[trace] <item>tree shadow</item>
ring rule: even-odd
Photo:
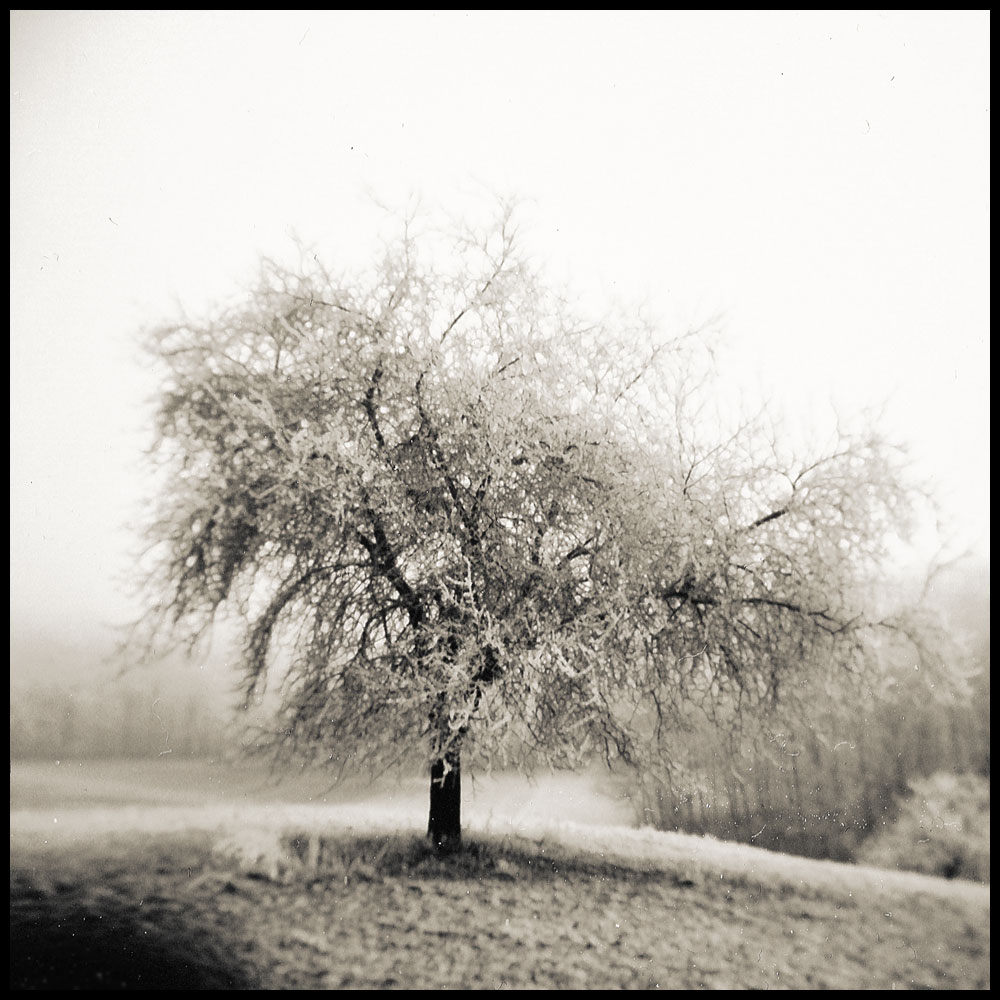
[[[563,848],[506,837],[480,837],[466,840],[446,851],[439,850],[427,837],[395,835],[377,837],[323,837],[313,834],[298,833],[286,836],[282,846],[293,861],[300,876],[365,881],[402,878],[454,880],[503,881],[547,880],[557,878],[577,878],[637,882],[668,877],[662,871],[654,872],[601,859],[575,856]]]
[[[97,990],[231,990],[259,988],[250,974],[210,936],[197,927],[159,923],[153,928],[138,926],[127,913],[107,911],[98,914],[79,900],[65,900],[50,895],[35,899],[32,906],[12,907],[10,930],[10,990],[92,989]]]

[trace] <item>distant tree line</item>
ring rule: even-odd
[[[93,687],[36,684],[12,696],[10,706],[10,759],[59,759],[150,758],[165,755],[199,757],[219,755],[224,750],[227,727],[222,713],[205,693],[193,689],[173,690],[159,684],[142,686],[138,683],[111,682]]]
[[[821,729],[800,724],[798,732],[777,731],[742,748],[712,725],[693,726],[682,738],[683,767],[663,771],[627,772],[622,781],[636,806],[637,822],[660,829],[708,835],[799,855],[845,861],[874,857],[872,843],[892,831],[900,812],[912,808],[911,790],[939,771],[985,778],[987,823],[990,764],[989,669],[976,678],[967,701],[942,703],[900,698],[864,713],[845,714],[821,736]],[[218,757],[234,749],[226,714],[203,691],[172,691],[158,682],[146,687],[122,682],[84,688],[37,684],[12,697],[10,711],[10,759],[60,759],[153,758],[163,756]]]
[[[641,775],[633,787],[640,822],[661,829],[708,835],[790,853],[846,861],[857,860],[859,845],[890,827],[916,784],[939,771],[985,778],[987,801],[990,770],[989,667],[973,681],[970,696],[959,701],[937,702],[902,696],[859,713],[843,712],[833,724],[814,727],[801,723],[792,731],[775,731],[743,746],[708,724],[693,728],[683,739],[685,768]]]

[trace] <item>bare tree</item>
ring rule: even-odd
[[[147,344],[165,373],[157,418],[159,453],[169,473],[151,534],[156,558],[148,620],[155,632],[196,639],[224,608],[242,622],[248,703],[276,673],[281,696],[279,740],[284,747],[340,759],[355,752],[381,761],[422,747],[431,769],[429,836],[444,848],[459,843],[462,758],[571,764],[593,755],[640,760],[646,740],[663,740],[693,706],[720,714],[794,695],[802,678],[864,671],[901,626],[871,608],[888,537],[905,525],[913,496],[898,474],[893,453],[873,435],[844,436],[826,453],[802,462],[785,455],[757,421],[732,426],[708,417],[710,359],[699,333],[669,340],[641,321],[582,322],[521,257],[510,212],[490,229],[450,241],[407,225],[368,274],[337,277],[312,259],[294,272],[266,264],[258,287],[237,306],[202,323],[184,321],[155,331]]]

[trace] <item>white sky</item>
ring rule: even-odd
[[[288,254],[293,232],[346,262],[369,249],[375,217],[369,195],[398,206],[413,192],[448,209],[499,191],[526,197],[534,249],[597,304],[612,297],[640,300],[677,327],[723,310],[732,351],[726,367],[749,387],[763,387],[793,418],[889,402],[884,419],[890,434],[910,442],[922,472],[933,475],[959,541],[987,553],[989,524],[989,12],[773,14],[21,12],[10,13],[11,207],[11,630],[90,633],[128,613],[126,578],[135,541],[124,525],[143,516],[140,449],[150,440],[144,400],[156,388],[134,349],[138,329],[232,294],[251,279],[259,253]]]

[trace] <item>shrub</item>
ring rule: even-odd
[[[909,792],[902,802],[897,820],[868,840],[859,850],[857,860],[862,863],[904,869],[949,878],[965,878],[989,883],[990,879],[990,788],[988,779],[975,775],[958,775],[940,772],[928,778],[912,782]]]

